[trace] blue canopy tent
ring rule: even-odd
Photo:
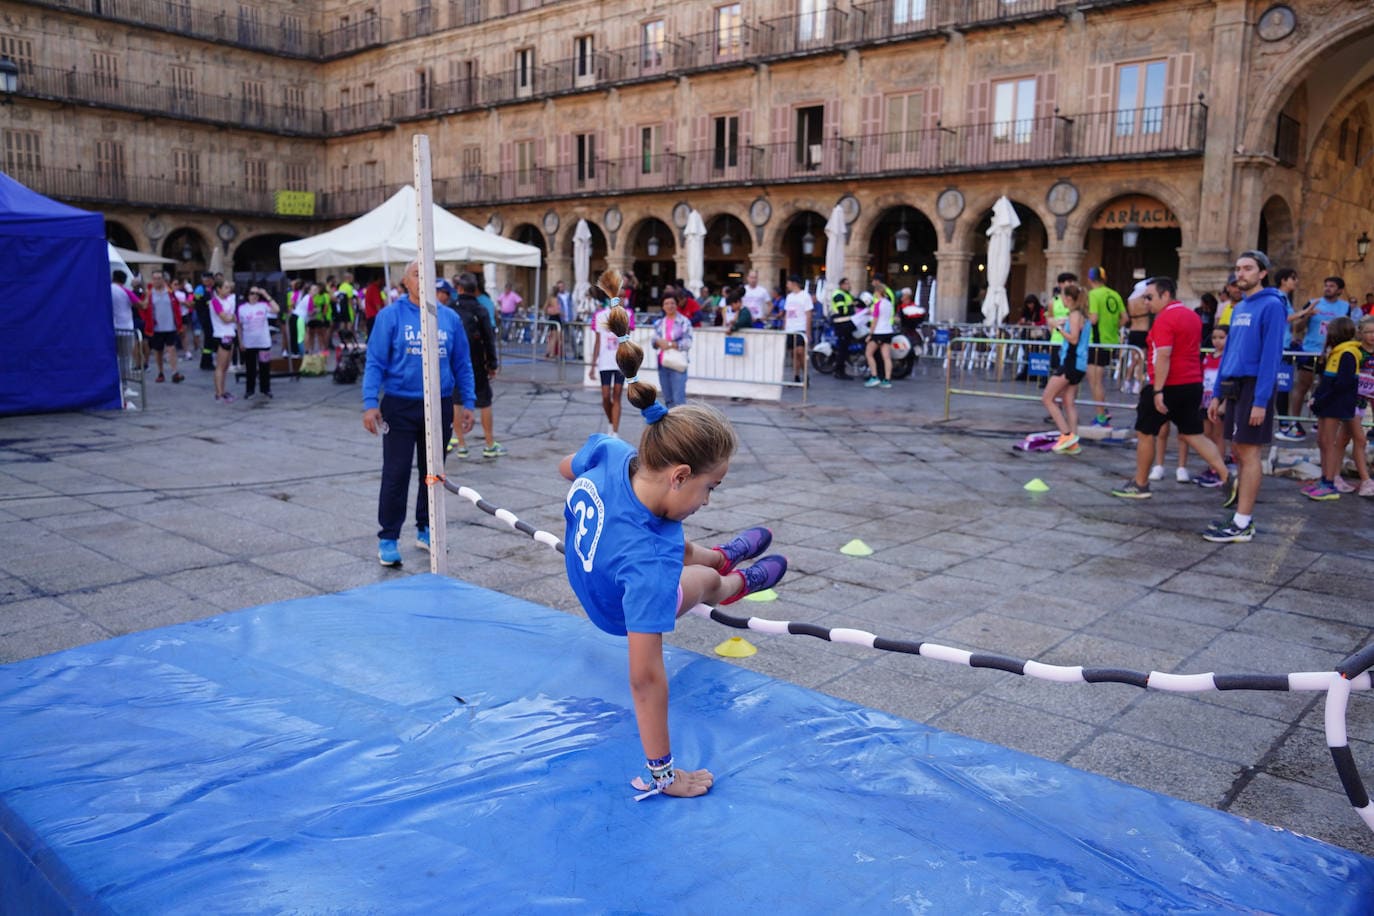
[[[120,409],[121,402],[109,289],[109,263],[103,216],[52,201],[0,173],[0,415],[82,409]]]

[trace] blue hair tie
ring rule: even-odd
[[[631,341],[631,335],[627,334],[625,335],[621,335],[617,337],[617,343],[625,343]]]
[[[618,307],[622,301],[621,297],[611,297],[608,301],[608,307],[613,308]]]
[[[635,374],[635,376],[624,379],[626,384],[633,384],[639,381],[639,376]]]
[[[659,402],[655,402],[641,411],[643,418],[647,424],[652,425],[668,414],[668,408]]]

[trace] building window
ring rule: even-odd
[[[577,78],[588,78],[593,75],[594,59],[594,40],[592,35],[582,35],[574,38],[574,73]]]
[[[516,164],[516,176],[517,184],[522,185],[529,184],[533,179],[535,170],[537,166],[535,156],[535,141],[531,139],[515,142]]]
[[[92,73],[94,86],[98,88],[113,89],[118,89],[120,84],[119,63],[119,58],[112,53],[96,51],[92,56]]]
[[[293,14],[284,14],[282,21],[282,27],[284,43],[287,49],[299,49],[303,39],[303,21],[300,16]]]
[[[663,66],[663,62],[666,39],[666,28],[664,20],[657,20],[643,24],[642,29],[642,44],[641,67],[643,71],[653,71],[660,70]]]
[[[239,4],[238,9],[238,35],[240,43],[249,44],[254,44],[258,43],[260,31],[260,11],[257,7],[244,4]]]
[[[309,187],[309,176],[311,167],[303,163],[286,163],[283,168],[283,182],[286,190],[299,191],[306,191]]]
[[[95,144],[95,163],[97,175],[103,178],[111,178],[122,179],[126,173],[125,164],[124,148],[122,142],[111,140],[98,140]]]
[[[893,25],[906,25],[923,21],[926,17],[926,0],[893,0]]]
[[[736,3],[715,8],[715,49],[717,57],[726,58],[738,57],[742,51],[742,24],[741,3]]]
[[[196,106],[195,83],[195,71],[188,67],[174,65],[170,69],[172,107],[175,111],[183,113],[193,112]]]
[[[0,35],[0,57],[7,57],[16,64],[21,74],[33,74],[33,60],[32,41],[28,39],[23,39],[8,35]]]
[[[265,192],[267,188],[267,167],[266,160],[258,159],[244,159],[243,164],[243,180],[245,190],[249,192]]]
[[[289,115],[298,118],[304,116],[305,107],[304,90],[298,86],[288,86],[284,88],[283,103]]]
[[[1162,60],[1121,65],[1117,69],[1116,136],[1160,133],[1163,128],[1163,110],[1166,88],[1167,62]]]
[[[576,179],[579,186],[595,180],[596,162],[595,135],[591,133],[584,133],[575,135],[576,149]]]
[[[1035,100],[1035,78],[996,82],[993,87],[993,138],[995,142],[1027,143],[1032,137]]]
[[[263,82],[252,80],[241,81],[242,104],[242,117],[247,120],[263,121],[265,109],[265,86]]]
[[[640,172],[645,175],[661,173],[663,167],[662,156],[663,129],[660,124],[640,127]]]
[[[890,96],[886,99],[886,117],[884,125],[884,150],[886,154],[915,153],[919,146],[919,130],[924,111],[924,92],[916,92],[902,95]]]
[[[4,171],[9,174],[22,176],[40,171],[42,167],[40,136],[38,131],[4,129]]]
[[[482,147],[478,145],[469,145],[462,148],[461,159],[461,175],[465,178],[476,178],[482,176]]]
[[[173,149],[174,182],[177,186],[182,187],[194,188],[200,186],[200,166],[199,153],[196,151],[180,149]]]
[[[823,106],[811,106],[796,109],[796,164],[806,170],[815,170],[821,166],[823,155],[823,125],[824,111]]]
[[[522,48],[515,51],[515,84],[517,91],[523,94],[527,94],[533,89],[534,48]]]
[[[713,118],[713,167],[716,172],[722,172],[728,168],[738,167],[739,139],[739,115],[731,115]]]
[[[830,0],[799,0],[798,35],[798,43],[808,43],[823,40],[826,36],[826,19]]]
[[[417,68],[412,75],[412,83],[417,110],[422,111],[433,108],[432,85],[432,75],[429,68]],[[377,101],[377,91],[375,83],[366,83],[361,90],[364,103]]]

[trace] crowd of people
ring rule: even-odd
[[[1234,512],[1206,529],[1202,537],[1215,542],[1246,542],[1255,536],[1253,513],[1263,474],[1262,450],[1276,438],[1301,441],[1307,416],[1315,417],[1321,476],[1300,490],[1309,499],[1329,502],[1348,492],[1374,498],[1364,425],[1374,394],[1374,294],[1362,305],[1344,295],[1345,281],[1337,275],[1323,279],[1323,296],[1303,302],[1294,296],[1300,280],[1293,268],[1274,269],[1263,251],[1242,252],[1220,298],[1205,296],[1197,309],[1180,302],[1174,278],[1156,277],[1139,282],[1123,302],[1108,286],[1102,268],[1091,268],[1086,292],[1073,274],[1062,274],[1050,309],[1027,308],[1031,321],[1042,318],[1059,340],[1052,351],[1051,375],[1041,398],[1060,434],[1051,450],[1072,455],[1080,450],[1075,399],[1081,381],[1111,364],[1110,344],[1129,343],[1144,350],[1136,415],[1136,465],[1132,477],[1111,492],[1122,499],[1150,499],[1152,483],[1163,479],[1169,426],[1177,431],[1179,457],[1175,478],[1182,484],[1193,480],[1186,463],[1190,450],[1208,466],[1195,482],[1224,491],[1223,507]],[[1343,473],[1346,450],[1352,447],[1358,485],[1346,480]],[[1106,426],[1111,416],[1100,410],[1092,423]]]

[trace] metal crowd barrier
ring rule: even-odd
[[[146,406],[146,379],[142,359],[137,356],[138,345],[144,338],[138,331],[115,329],[116,349],[121,401],[123,408],[134,410],[143,410]]]
[[[945,419],[950,419],[950,402],[953,395],[1032,401],[1039,401],[1042,381],[1050,375],[1050,353],[1061,345],[1049,341],[1008,337],[956,337],[949,340],[944,353],[945,383]],[[1091,400],[1087,380],[1080,386],[1077,404],[1131,411],[1137,406],[1136,395],[1129,392],[1127,386],[1143,378],[1145,353],[1140,348],[1126,344],[1092,345],[1113,352],[1112,364],[1105,368],[1104,384],[1111,393],[1104,402]],[[1118,400],[1114,394],[1125,395]]]

